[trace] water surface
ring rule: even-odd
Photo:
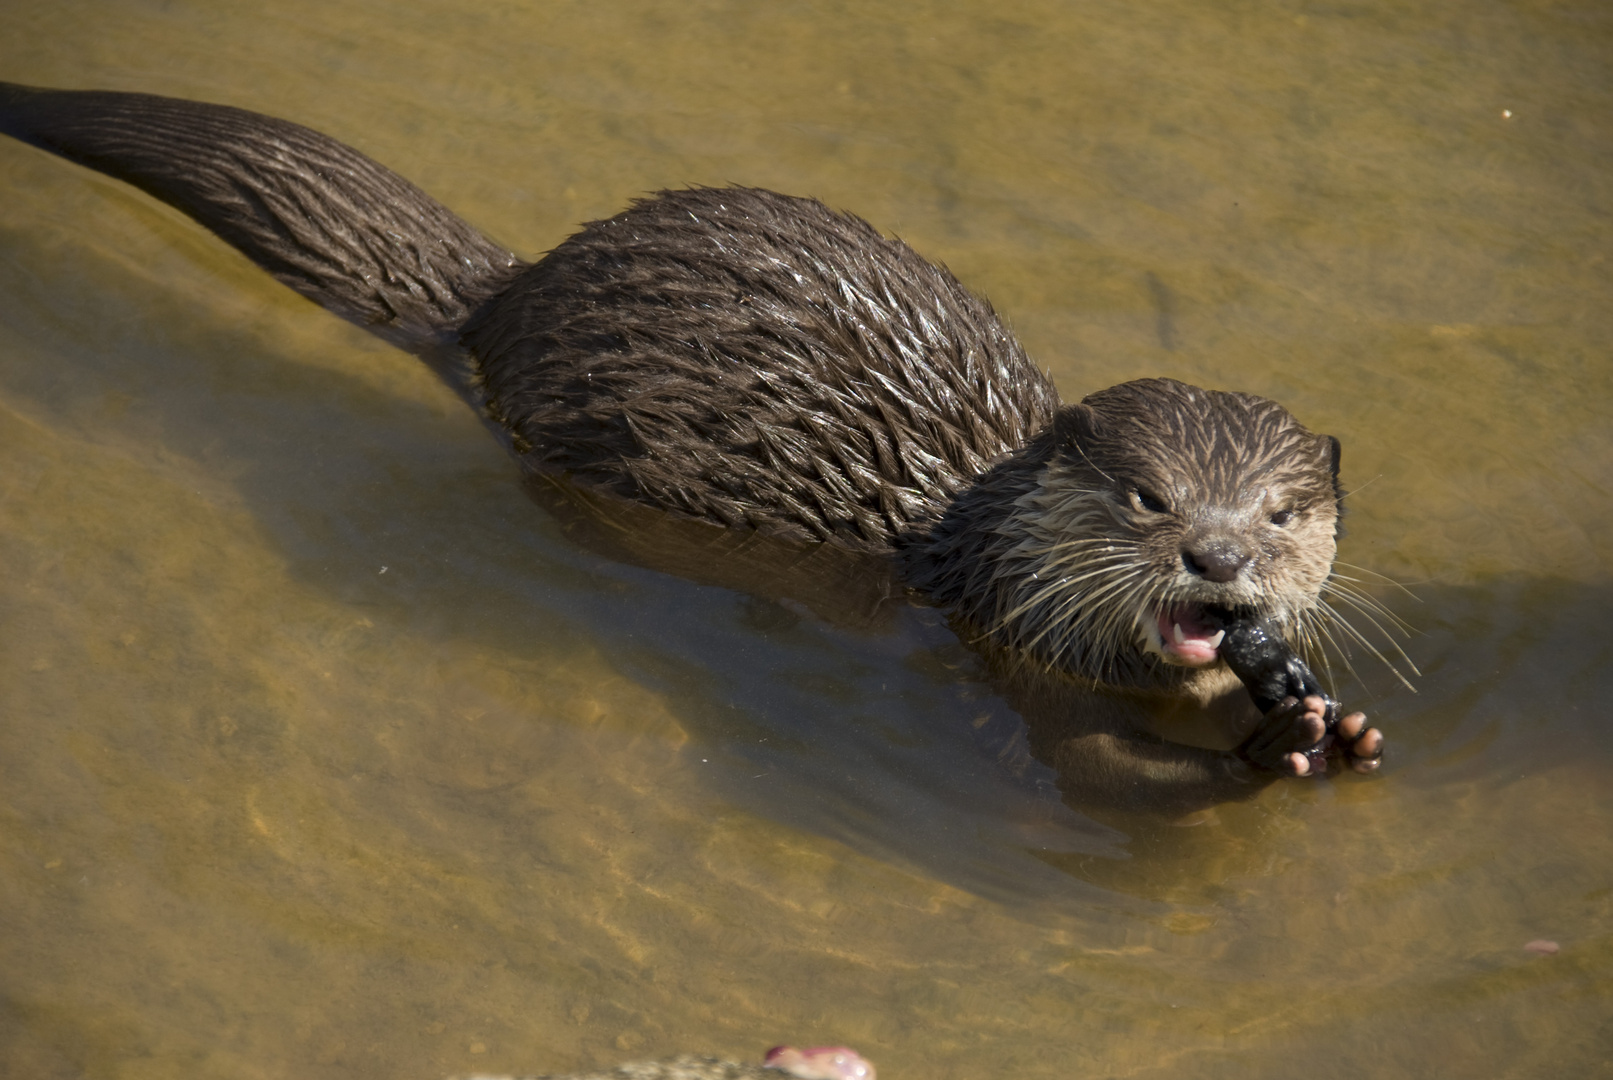
[[[1380,593],[1410,625],[1416,694],[1359,650],[1338,684],[1393,740],[1379,780],[1280,784],[1193,827],[1071,811],[943,622],[921,610],[863,630],[827,624],[779,605],[623,565],[578,546],[522,492],[515,469],[458,401],[419,365],[288,293],[189,221],[127,188],[16,144],[0,147],[0,1073],[44,1077],[433,1077],[452,1072],[554,1071],[690,1049],[752,1059],[775,1041],[848,1042],[890,1077],[1591,1075],[1613,1067],[1613,736],[1608,725],[1613,459],[1612,19],[1591,4],[1346,5],[445,4],[12,3],[0,17],[0,71],[14,82],[151,91],[241,105],[325,130],[402,172],[503,242],[530,256],[658,187],[739,182],[823,198],[901,236],[991,298],[1069,399],[1128,377],[1164,375],[1272,396],[1345,444],[1349,573],[1404,583]]]

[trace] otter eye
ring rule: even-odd
[[[1290,509],[1284,509],[1271,515],[1270,521],[1274,526],[1281,527],[1288,525],[1295,518],[1295,512]]]
[[[1166,513],[1168,509],[1164,502],[1150,493],[1140,488],[1133,488],[1129,493],[1130,500],[1135,509],[1146,512],[1160,514]]]

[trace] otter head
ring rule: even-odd
[[[1219,669],[1220,632],[1210,609],[1230,608],[1268,618],[1295,636],[1305,636],[1305,615],[1317,605],[1334,558],[1339,512],[1337,439],[1312,433],[1273,401],[1245,394],[1211,391],[1166,379],[1144,379],[1115,386],[1058,411],[1053,427],[1051,452],[1036,488],[1019,498],[1007,524],[1017,539],[1003,561],[995,635],[1072,674],[1123,686],[1163,688],[1186,684],[1208,669]]]

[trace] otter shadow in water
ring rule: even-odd
[[[611,499],[735,534],[719,556],[743,588],[872,617],[899,586],[947,609],[962,636],[989,658],[993,679],[1032,721],[1032,741],[1078,800],[1174,811],[1242,797],[1311,767],[1306,753],[1332,738],[1346,764],[1373,769],[1383,741],[1358,715],[1333,726],[1310,698],[1257,711],[1220,658],[1216,610],[1246,611],[1304,647],[1349,629],[1326,604],[1338,513],[1338,441],[1308,431],[1275,402],[1152,379],[1123,384],[1066,406],[985,302],[903,244],[814,201],[743,188],[666,191],[581,232],[527,265],[387,169],[320,133],[242,110],[135,94],[35,90],[0,83],[0,130],[132,184],[192,215],[291,288],[425,360],[472,406],[539,488],[570,488],[596,518]],[[625,556],[711,581],[697,565],[603,514]],[[1162,735],[1160,722],[1185,718],[1214,727],[1230,750]],[[883,579],[872,605],[844,605],[841,598]],[[794,549],[787,560],[753,556],[752,540]],[[770,564],[778,580],[758,591],[754,578]],[[885,564],[871,576],[855,566],[866,558]]]
[[[534,655],[565,663],[579,641],[632,683],[652,689],[691,739],[679,756],[718,797],[763,817],[838,840],[867,855],[914,867],[976,893],[1006,897],[1069,892],[1067,879],[1024,855],[1026,847],[1120,856],[1124,838],[1065,809],[1049,772],[1026,756],[1021,723],[979,680],[977,666],[934,611],[896,604],[876,614],[820,599],[819,608],[845,616],[829,624],[788,600],[780,604],[616,562],[572,543],[553,518],[526,497],[510,464],[466,418],[395,397],[340,370],[320,367],[207,319],[201,340],[173,340],[162,320],[188,314],[163,280],[125,282],[110,293],[85,282],[74,258],[58,258],[39,280],[7,273],[3,295],[16,299],[0,320],[21,342],[0,368],[4,395],[58,430],[77,432],[115,454],[175,456],[223,477],[291,576],[394,634],[488,654],[493,668],[523,669]],[[59,312],[81,293],[101,316],[84,338],[65,336],[39,314]],[[546,746],[543,715],[511,715],[518,745]],[[523,779],[519,753],[494,771],[499,787],[465,792],[489,800]],[[10,267],[46,266],[23,233]],[[114,418],[99,419],[99,401],[129,401]],[[362,733],[330,733],[369,754]],[[378,356],[377,363],[404,365],[408,358]],[[366,772],[389,767],[363,757]]]
[[[1436,792],[1446,784],[1503,781],[1536,772],[1571,767],[1604,776],[1613,759],[1613,725],[1608,724],[1606,702],[1613,697],[1613,666],[1608,663],[1605,624],[1613,592],[1607,585],[1551,579],[1510,578],[1463,587],[1427,585],[1417,587],[1418,652],[1426,659],[1416,701],[1407,703],[1407,738],[1396,754],[1398,784]]]
[[[680,713],[713,747],[737,763],[720,775],[723,789],[737,801],[890,858],[914,862],[984,896],[1069,895],[1069,878],[1148,902],[1164,899],[1150,883],[1156,875],[1177,883],[1196,840],[1155,801],[1116,800],[1088,783],[1089,773],[1058,759],[1059,748],[1074,737],[1104,730],[1103,698],[1057,685],[1043,696],[1027,692],[1023,672],[996,678],[985,656],[964,646],[943,613],[891,592],[888,564],[860,558],[826,568],[824,548],[750,537],[546,483],[535,492],[586,548],[740,592],[701,591],[697,610],[679,582],[654,574],[638,578],[642,591],[616,614],[655,628],[660,648],[622,656],[625,670],[689,703]],[[1223,861],[1222,872],[1260,874],[1267,845],[1245,836],[1245,860]],[[1214,740],[1214,730],[1176,731],[1176,735]]]

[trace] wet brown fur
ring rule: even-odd
[[[854,217],[830,211],[820,203],[751,188],[665,191],[612,218],[590,224],[526,271],[467,325],[462,339],[477,359],[488,408],[513,434],[524,466],[728,527],[886,554],[987,468],[1051,421],[1057,394],[985,302],[967,292],[952,275]]]

